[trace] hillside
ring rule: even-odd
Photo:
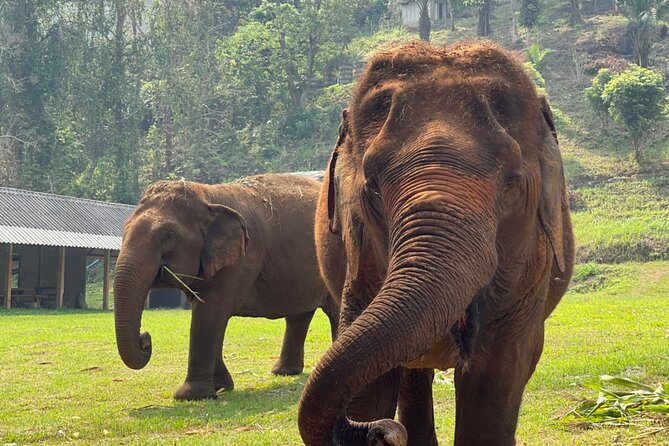
[[[572,209],[577,241],[577,257],[579,261],[618,262],[669,259],[669,123],[659,123],[644,143],[647,163],[641,168],[635,163],[631,146],[621,129],[610,123],[606,129],[587,103],[583,90],[590,85],[594,71],[585,72],[580,80],[576,78],[575,55],[583,67],[596,64],[608,56],[632,62],[633,56],[615,54],[616,43],[625,32],[627,20],[623,16],[610,11],[600,15],[584,15],[584,24],[571,28],[567,22],[567,2],[551,3],[538,26],[530,32],[521,28],[519,32],[520,40],[514,44],[511,38],[511,2],[499,2],[491,23],[493,33],[489,38],[523,55],[531,42],[552,50],[546,57],[542,72],[551,104],[558,117],[559,135],[566,173],[570,187]],[[431,43],[445,45],[461,40],[476,39],[476,17],[457,19],[455,32],[438,28],[432,32]],[[656,42],[651,53],[651,68],[665,71],[669,57],[669,37]],[[416,38],[416,34],[408,33],[388,33],[388,40],[374,42],[378,48]]]

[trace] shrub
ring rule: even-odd
[[[530,61],[539,72],[543,70],[545,62],[545,57],[549,54],[553,52],[553,50],[548,48],[542,49],[537,43],[533,43],[527,48],[526,53]]]
[[[610,82],[613,77],[611,71],[607,68],[602,68],[593,79],[590,87],[586,88],[584,92],[589,104],[594,110],[600,119],[602,120],[605,128],[608,120],[608,104],[603,97],[604,87]]]
[[[652,124],[665,116],[665,108],[667,104],[666,92],[661,74],[651,70],[633,65],[629,69],[620,74],[613,77],[604,87],[602,99],[608,106],[608,112],[615,122],[622,126],[628,134],[633,145],[635,158],[638,164],[642,164],[641,147],[641,141],[645,134],[649,131]]]
[[[542,94],[546,95],[546,85],[545,80],[541,74],[532,62],[525,62],[524,66],[527,72],[530,77],[534,82],[537,87],[537,90]]]

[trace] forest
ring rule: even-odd
[[[340,117],[368,55],[378,47],[419,37],[442,42],[483,36],[500,41],[520,51],[535,44],[530,59],[539,69],[543,58],[537,26],[556,19],[573,28],[583,25],[582,11],[592,7],[612,16],[625,17],[642,66],[649,65],[649,56],[667,1],[613,1],[543,3],[537,0],[448,0],[441,20],[429,18],[427,0],[414,2],[422,13],[416,30],[402,28],[402,8],[412,1],[346,0],[99,0],[84,2],[69,0],[1,0],[0,5],[0,185],[133,204],[147,184],[159,179],[186,179],[214,184],[254,173],[323,169]],[[577,72],[581,53],[573,49]]]
[[[289,171],[321,168],[349,93],[351,80],[324,86],[324,74],[336,74],[337,67],[358,61],[361,49],[356,40],[397,24],[393,9],[384,1],[309,0],[305,1],[228,0],[158,1],[100,0],[84,2],[68,0],[3,0],[0,4],[0,185],[133,204],[147,184],[158,179],[181,178],[211,183],[267,171]]]

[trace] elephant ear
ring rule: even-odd
[[[544,138],[542,150],[540,154],[541,188],[541,200],[539,208],[539,218],[544,231],[550,242],[560,272],[565,272],[565,257],[567,249],[564,233],[565,227],[564,215],[568,210],[567,192],[561,156],[559,149],[557,135],[552,113],[546,98],[541,96],[541,112],[549,130]]]
[[[201,262],[206,280],[210,279],[222,268],[234,265],[245,254],[249,239],[246,222],[243,216],[233,209],[227,206],[218,204],[206,204],[212,215],[212,220],[208,227],[203,250],[201,256]]]
[[[338,138],[330,160],[328,166],[327,175],[325,181],[327,182],[328,198],[327,202],[328,208],[329,229],[332,234],[336,234],[339,233],[340,227],[339,219],[336,211],[337,191],[335,173],[336,165],[339,154],[338,149],[343,144],[348,133],[348,112],[345,108],[342,112],[342,120],[339,126],[338,133]]]

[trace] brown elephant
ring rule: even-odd
[[[334,337],[338,320],[338,305],[330,296],[319,274],[314,244],[313,223],[320,183],[312,179],[291,175],[266,174],[242,179],[231,183],[214,186],[182,181],[162,181],[149,186],[141,199],[135,212],[126,223],[114,279],[115,327],[118,352],[127,366],[134,369],[144,368],[151,356],[151,341],[148,333],[140,333],[140,324],[145,297],[152,287],[185,287],[164,271],[163,265],[181,276],[181,280],[199,296],[193,301],[187,378],[174,395],[176,399],[216,398],[218,389],[233,390],[234,384],[222,357],[224,335],[229,318],[235,316],[286,318],[286,328],[280,357],[272,369],[272,373],[287,375],[302,373],[304,344],[309,324],[317,308],[322,308],[329,318]]]
[[[543,351],[544,322],[566,290],[572,273],[574,250],[564,173],[551,111],[520,64],[512,55],[490,43],[472,43],[439,48],[416,42],[376,55],[370,62],[343,117],[339,137],[322,188],[315,229],[321,270],[333,292],[342,291],[339,335],[309,377],[300,402],[298,420],[301,435],[306,445],[436,445],[432,398],[433,369],[455,368],[456,406],[455,445],[513,445],[522,393]],[[346,260],[344,271],[326,247],[332,238],[344,240]],[[399,423],[393,420],[397,403]]]

